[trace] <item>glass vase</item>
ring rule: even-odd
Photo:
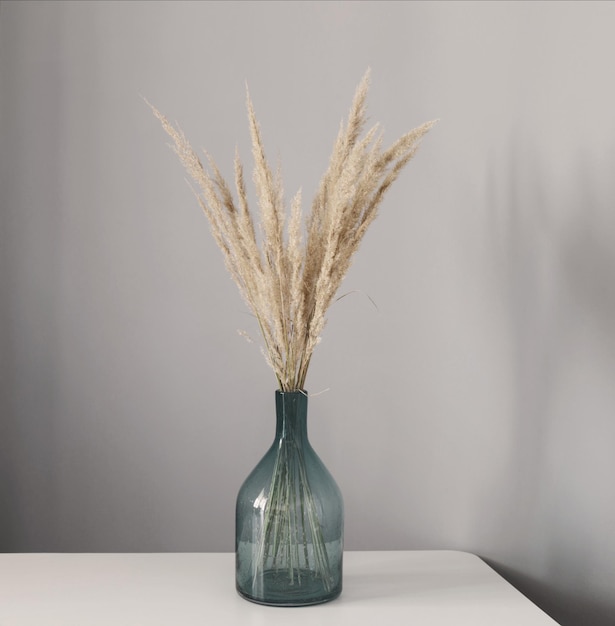
[[[342,588],[343,528],[343,500],[338,486],[309,443],[307,433],[307,394],[302,391],[284,392],[276,390],[276,430],[273,444],[240,488],[236,505],[236,586],[240,596],[257,603],[279,606],[301,606],[327,602],[339,596]]]

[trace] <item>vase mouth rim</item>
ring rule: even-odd
[[[286,390],[276,389],[276,394],[283,395],[302,395],[306,397],[308,397],[308,393],[306,389]]]

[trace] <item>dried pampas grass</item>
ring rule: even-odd
[[[249,210],[243,169],[239,156],[235,157],[235,197],[213,159],[206,154],[206,168],[180,129],[175,127],[151,104],[153,112],[173,141],[173,148],[198,188],[197,199],[209,221],[214,238],[223,253],[226,265],[246,302],[256,317],[264,340],[266,358],[276,375],[281,391],[304,390],[309,363],[326,321],[325,314],[333,299],[369,226],[375,218],[385,193],[417,151],[421,139],[436,122],[428,122],[406,133],[388,148],[382,150],[382,136],[378,123],[361,138],[366,122],[365,103],[369,85],[368,71],[357,88],[346,125],[342,123],[331,156],[304,227],[300,191],[293,199],[287,216],[279,172],[272,171],[266,159],[260,130],[249,94],[246,99],[254,162],[254,180],[260,209],[260,246],[253,215]]]

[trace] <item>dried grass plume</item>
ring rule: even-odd
[[[272,170],[266,158],[261,133],[249,94],[247,94],[247,107],[254,163],[253,177],[259,204],[259,238],[253,213],[249,210],[242,163],[236,154],[234,173],[235,196],[212,158],[205,154],[205,166],[180,129],[170,124],[166,117],[150,104],[153,112],[173,141],[172,147],[198,188],[196,193],[199,204],[209,221],[213,237],[222,251],[226,265],[247,304],[256,317],[264,340],[266,358],[274,371],[281,391],[303,390],[313,351],[318,343],[326,320],[325,315],[337,292],[364,235],[377,214],[385,193],[417,151],[421,139],[436,122],[428,122],[408,132],[386,149],[382,149],[382,136],[378,123],[362,135],[366,122],[366,100],[369,84],[369,70],[357,88],[346,124],[341,125],[328,165],[304,224],[301,205],[301,192],[297,193],[286,211],[280,174]]]

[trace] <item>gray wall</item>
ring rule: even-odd
[[[3,2],[0,7],[0,289],[0,549],[7,551],[232,551],[234,493],[272,438],[274,379],[255,345],[246,344],[235,329],[257,332],[226,272],[179,165],[141,95],[181,124],[191,141],[210,150],[229,176],[236,144],[251,168],[244,100],[247,79],[271,158],[281,160],[289,197],[301,185],[309,205],[341,118],[366,67],[372,67],[371,120],[383,121],[389,141],[427,119],[440,118],[415,160],[392,190],[342,289],[357,292],[334,305],[309,378],[310,405],[312,442],[339,481],[347,506],[347,549],[461,549],[481,555],[564,625],[615,623],[615,414],[615,89],[613,82],[615,3],[311,2],[105,3]]]

